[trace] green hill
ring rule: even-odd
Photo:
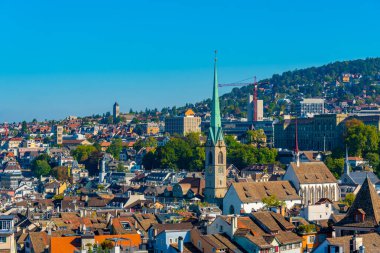
[[[265,110],[266,116],[274,116],[279,115],[280,111],[287,113],[294,110],[294,101],[301,98],[318,97],[324,97],[327,103],[337,103],[341,101],[356,99],[361,104],[368,104],[376,102],[376,98],[380,97],[380,65],[380,58],[368,58],[356,60],[337,62],[332,63],[318,67],[312,67],[298,70],[288,71],[281,74],[274,74],[271,78],[260,81],[258,97],[264,100]],[[232,89],[232,91],[221,96],[221,110],[223,114],[233,114],[236,116],[246,117],[248,93],[252,94],[253,86],[251,85]],[[198,113],[209,111],[210,98],[195,104],[188,104],[174,110],[167,108],[164,109],[177,114],[183,112],[186,108],[191,107]],[[283,99],[287,99],[292,102],[288,105]],[[345,76],[350,80],[343,80]]]

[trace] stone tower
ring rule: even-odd
[[[119,105],[116,101],[113,107],[113,119],[114,123],[115,123],[120,114],[120,110]]]
[[[227,190],[226,177],[226,147],[222,131],[220,111],[218,89],[216,56],[215,58],[214,69],[214,78],[212,102],[211,122],[205,148],[206,155],[205,170],[205,178],[206,182],[204,195],[206,202],[221,204]]]

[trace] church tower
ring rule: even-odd
[[[220,204],[227,191],[226,176],[226,147],[223,135],[220,112],[218,89],[216,56],[215,55],[214,72],[214,78],[212,102],[211,122],[205,147],[206,156],[205,167],[205,191],[204,193],[206,202]]]
[[[113,119],[114,123],[116,122],[118,117],[119,117],[120,113],[120,108],[118,103],[116,101],[113,107]]]

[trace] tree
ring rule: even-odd
[[[351,193],[347,193],[344,200],[344,203],[348,205],[349,206],[351,206],[352,205],[354,201],[356,196],[354,195],[356,194]]]
[[[36,160],[33,170],[33,171],[37,177],[44,176],[48,176],[50,174],[51,168],[47,161],[45,160]]]
[[[99,143],[95,142],[93,145],[93,146],[96,150],[100,152],[101,151],[101,147]]]
[[[84,163],[89,157],[91,153],[97,150],[98,149],[94,146],[88,145],[81,145],[76,148],[76,149],[71,152],[74,158],[80,163]]]
[[[192,134],[185,137],[172,137],[168,143],[164,146],[156,148],[156,149],[149,152],[144,156],[143,161],[144,168],[151,169],[160,167],[164,169],[171,168],[176,170],[180,170],[184,169],[190,171],[201,171],[204,167],[205,156],[204,147],[200,143],[199,138],[199,134]]]
[[[143,158],[142,163],[145,169],[150,170],[157,168],[159,168],[160,165],[157,156],[153,153],[155,152],[149,151],[151,152],[146,153]]]
[[[84,162],[85,166],[85,167],[89,172],[89,173],[91,176],[96,175],[99,173],[98,164],[99,166],[99,161],[102,156],[102,153],[96,150],[89,155],[88,159]]]
[[[373,126],[365,125],[362,121],[355,119],[346,121],[345,128],[344,136],[346,144],[350,147],[350,153],[356,156],[362,156],[370,152],[374,153],[378,151],[379,139],[379,135],[377,129]]]
[[[228,146],[227,153],[227,162],[234,165],[238,168],[244,168],[250,165],[257,163],[267,164],[270,163],[275,163],[277,155],[277,150],[275,149],[265,147],[263,148],[258,148],[248,144],[243,144],[238,142],[234,139],[226,135],[226,145]]]
[[[261,129],[257,130],[248,130],[246,133],[247,144],[249,144],[253,145],[257,147],[261,147],[261,146],[265,145],[266,141],[266,136],[263,130]]]
[[[69,174],[68,168],[64,166],[57,166],[52,169],[52,174],[58,179],[56,180],[62,181],[66,181],[70,179]]]
[[[327,157],[325,161],[326,166],[327,166],[336,178],[340,178],[341,174],[342,175],[344,167],[344,158],[337,158]]]
[[[112,140],[110,145],[108,149],[107,150],[108,153],[112,154],[115,159],[119,160],[120,154],[123,148],[122,139],[118,138],[116,138]]]
[[[109,250],[113,248],[113,242],[109,240],[105,240],[100,244],[102,249],[105,250]]]
[[[297,228],[297,232],[302,234],[306,234],[314,232],[316,232],[316,226],[313,224],[309,224],[305,225],[299,225]]]
[[[21,134],[24,135],[26,134],[28,130],[27,126],[27,122],[25,121],[23,121],[22,124],[21,130]]]
[[[125,168],[123,164],[122,163],[118,163],[117,170],[119,172],[124,172],[125,170]]]
[[[271,196],[266,197],[262,199],[263,204],[267,207],[276,207],[285,206],[285,202],[278,199],[275,195],[271,195]]]
[[[142,148],[146,148],[148,147],[153,148],[157,147],[158,143],[156,139],[153,137],[149,137],[144,139],[139,139],[133,146],[133,148],[137,151],[138,151]]]
[[[367,153],[365,157],[368,161],[370,166],[376,170],[378,170],[378,168],[380,164],[379,154],[377,153]]]

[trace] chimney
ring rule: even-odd
[[[80,210],[80,217],[84,217],[84,213],[83,215],[84,211],[82,210]]]
[[[47,233],[50,237],[52,233],[52,230],[50,226],[49,226],[47,231],[49,232]]]
[[[111,220],[111,214],[109,213],[107,213],[106,220],[107,225],[110,224]]]
[[[180,236],[178,239],[178,249],[180,253],[183,253],[184,244],[183,239],[184,238]]]
[[[237,215],[233,215],[235,216],[232,216],[231,223],[231,236],[230,234],[231,238],[232,238],[237,229],[238,218]]]
[[[115,245],[115,246],[111,251],[111,253],[120,253],[121,251],[120,250],[120,246],[119,245]]]
[[[352,248],[354,252],[356,252],[360,250],[360,247],[364,246],[363,245],[363,239],[362,237],[358,237],[358,236],[356,233],[352,238],[350,244],[352,245],[351,249]]]

